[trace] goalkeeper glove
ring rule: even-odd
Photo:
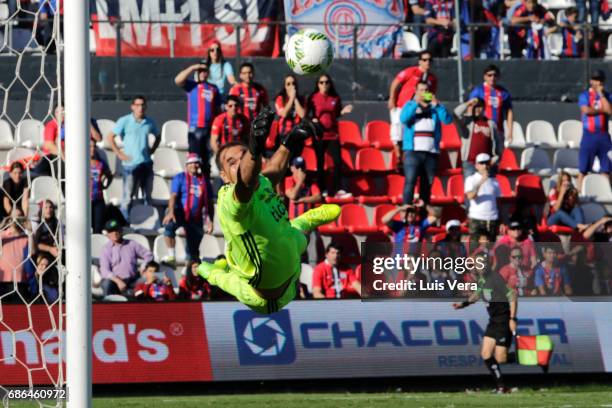
[[[311,136],[315,140],[323,135],[323,129],[321,125],[302,118],[302,121],[291,129],[288,133],[283,136],[280,143],[287,148],[291,153],[293,158],[301,155],[303,150],[305,141]]]
[[[270,108],[266,106],[262,110],[254,119],[251,125],[251,131],[249,145],[249,152],[255,157],[263,155],[265,150],[266,140],[270,132],[274,117],[274,111]]]

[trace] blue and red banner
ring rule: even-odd
[[[205,57],[209,45],[214,41],[220,41],[225,56],[235,56],[237,52],[237,42],[239,37],[241,55],[250,56],[258,55],[265,56],[273,56],[278,35],[278,26],[267,23],[278,20],[279,4],[274,0],[243,1],[239,0],[90,0],[93,26],[97,56],[112,56],[116,54],[117,38],[116,21],[120,20],[124,22],[120,31],[122,56],[148,56]],[[241,24],[240,33],[236,30],[234,24]],[[246,22],[258,22],[254,24],[246,24]]]
[[[401,37],[401,26],[404,16],[404,8],[402,0],[368,0],[364,1],[350,0],[320,0],[316,1],[302,0],[284,0],[285,10],[285,19],[288,24],[287,32],[290,35],[302,28],[313,28],[325,33],[333,44],[336,58],[351,58],[354,53],[354,45],[357,44],[357,57],[362,58],[377,58],[395,56],[396,48]],[[353,35],[357,35],[356,42]],[[353,27],[357,27],[356,33]]]

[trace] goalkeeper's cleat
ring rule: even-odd
[[[341,207],[335,204],[324,204],[316,208],[310,210],[301,215],[290,222],[293,227],[305,233],[314,230],[318,227],[334,221],[341,215]]]
[[[208,281],[210,274],[213,270],[221,270],[227,272],[228,268],[227,259],[220,259],[212,263],[202,261],[197,268],[197,274]]]

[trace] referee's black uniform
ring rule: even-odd
[[[512,289],[508,288],[502,277],[496,272],[492,271],[480,278],[478,284],[480,296],[487,304],[487,309],[489,316],[489,322],[485,331],[485,336],[495,338],[497,346],[510,347],[512,340],[512,334],[509,327],[510,317],[510,305],[509,301],[513,299]]]

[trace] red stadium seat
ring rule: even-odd
[[[441,180],[437,177],[434,177],[433,183],[431,187],[431,195],[430,200],[431,204],[436,205],[446,205],[456,203],[455,199],[451,196],[447,196],[444,191]]]
[[[549,226],[549,230],[553,233],[555,234],[566,235],[571,235],[576,231],[572,228],[567,226],[557,225],[551,225],[553,226]]]
[[[363,141],[360,129],[358,125],[355,122],[347,120],[338,120],[338,126],[339,138],[341,146],[351,147],[358,148],[364,147],[369,145],[367,142]]]
[[[447,195],[454,198],[460,204],[464,202],[465,197],[464,188],[464,184],[463,175],[460,174],[452,176],[448,179],[447,186]]]
[[[353,159],[349,150],[345,148],[341,148],[342,171],[343,175],[348,175],[352,174],[356,172],[354,162],[353,164]]]
[[[365,130],[366,139],[369,144],[374,147],[378,149],[386,150],[390,150],[393,148],[393,144],[390,138],[390,126],[388,122],[380,120],[374,120],[367,123]]]
[[[541,179],[539,176],[532,174],[523,174],[518,177],[516,181],[516,187],[515,196],[518,198],[524,198],[527,202],[537,204],[542,204],[546,203],[547,199],[543,189]]]
[[[339,225],[346,228],[350,233],[359,234],[367,234],[374,233],[379,231],[379,227],[375,225],[369,225],[368,219],[365,208],[357,204],[347,204],[342,207],[342,212],[339,219]]]
[[[335,235],[346,232],[346,228],[342,226],[338,225],[338,221],[334,221],[336,222],[325,224],[327,225],[320,226],[318,229],[319,233],[323,235]]]
[[[446,232],[440,232],[433,236],[431,240],[431,243],[437,243],[443,241],[446,237]]]
[[[356,162],[356,170],[364,172],[384,172],[388,171],[384,158],[382,154],[378,149],[372,148],[365,148],[357,151]]]
[[[436,173],[441,176],[450,176],[460,174],[462,174],[462,170],[461,161],[460,157],[458,157],[457,162],[457,167],[453,168],[451,164],[449,155],[447,151],[442,150],[439,156],[437,169]]]
[[[512,150],[506,147],[503,152],[498,163],[500,173],[505,174],[523,174],[526,172],[521,169],[518,163],[516,156]]]
[[[317,165],[316,154],[314,149],[310,147],[305,147],[303,150],[302,154],[302,158],[304,159],[306,166],[306,170],[309,171],[316,171],[317,169]]]
[[[358,202],[364,204],[374,204],[389,203],[389,198],[386,193],[387,191],[386,178],[382,178],[375,180],[369,176],[362,175],[352,178],[349,189],[352,194],[356,197]]]
[[[505,200],[514,200],[514,194],[509,180],[506,176],[499,174],[496,177],[496,178],[499,184],[501,192],[501,198]]]
[[[398,204],[403,202],[403,195],[404,183],[405,177],[401,175],[395,174],[391,174],[386,176],[387,182],[387,194],[391,202],[391,203]]]
[[[464,208],[458,205],[451,205],[442,207],[441,221],[441,225],[444,226],[448,220],[456,219],[463,223],[467,218],[467,216]]]
[[[391,238],[387,235],[381,232],[377,233],[371,234],[366,237],[365,242],[366,244],[377,243],[391,243]]]
[[[442,133],[440,145],[440,150],[459,150],[461,147],[461,140],[458,132],[453,122],[447,125],[443,123],[441,129]]]
[[[387,204],[381,204],[376,206],[374,210],[374,224],[378,226],[381,231],[387,234],[391,232],[390,228],[384,224],[383,224],[381,220],[384,215],[391,211],[397,207],[395,205]],[[393,219],[401,222],[401,213],[398,213]]]

